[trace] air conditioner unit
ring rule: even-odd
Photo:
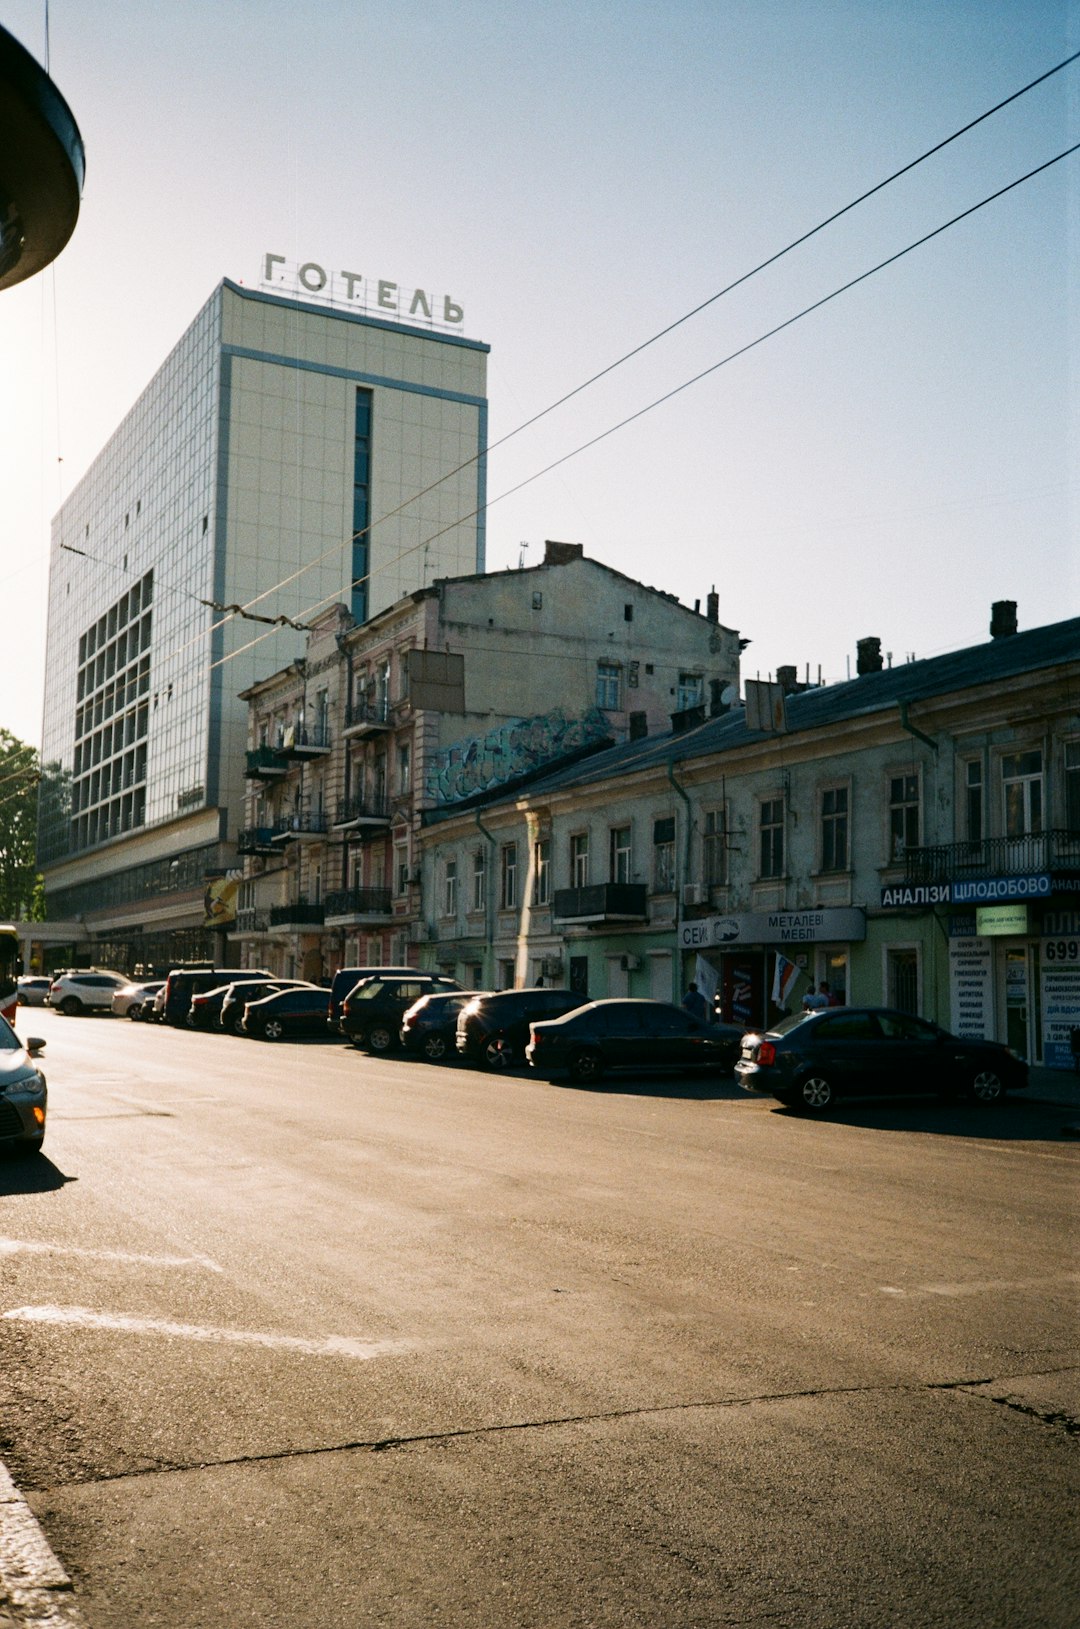
[[[556,956],[544,957],[541,962],[541,972],[545,978],[557,978],[562,976],[563,970],[563,963],[561,958]]]
[[[639,970],[641,965],[641,957],[630,954],[625,954],[620,959],[621,970],[629,972]]]
[[[684,906],[692,906],[699,905],[705,902],[705,886],[699,882],[683,884],[682,893],[682,902]]]

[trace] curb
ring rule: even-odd
[[[0,1622],[17,1629],[86,1629],[86,1624],[74,1601],[71,1581],[51,1549],[36,1519],[12,1479],[5,1465],[0,1460]]]

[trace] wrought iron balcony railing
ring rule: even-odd
[[[325,915],[324,903],[312,903],[302,899],[288,904],[271,906],[269,915],[270,927],[279,927],[296,925],[305,926],[318,926],[323,924]]]
[[[606,883],[583,887],[554,890],[553,915],[556,920],[601,923],[605,922],[646,920],[647,914],[647,889],[645,884]]]
[[[325,916],[327,920],[345,917],[389,917],[392,913],[392,896],[390,888],[358,887],[352,889],[332,892],[325,897]]]
[[[1080,869],[1080,831],[1054,829],[1042,833],[922,846],[907,849],[903,857],[908,881],[914,883],[942,883],[957,879],[1035,873],[1066,869]]]

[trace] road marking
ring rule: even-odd
[[[1017,1281],[994,1280],[947,1284],[923,1284],[906,1289],[887,1285],[879,1286],[879,1293],[897,1296],[930,1295],[953,1297],[991,1293],[1042,1291],[1080,1284],[1080,1274],[1073,1273],[1051,1278]]]
[[[15,1611],[12,1623],[41,1624],[43,1629],[82,1629],[84,1621],[71,1596],[71,1582],[48,1543],[40,1527],[4,1465],[0,1461],[0,1600]]]
[[[6,1311],[2,1316],[8,1320],[35,1323],[57,1324],[138,1334],[153,1334],[202,1342],[242,1344],[295,1351],[311,1355],[340,1356],[366,1360],[393,1352],[411,1349],[415,1343],[401,1340],[366,1341],[350,1337],[334,1336],[312,1339],[286,1335],[189,1325],[162,1320],[101,1313],[86,1308],[50,1306],[26,1306]]]
[[[187,1256],[164,1256],[70,1246],[0,1237],[0,1256],[26,1253],[68,1255],[86,1259],[165,1267],[195,1267],[221,1274],[223,1268],[211,1259],[199,1255]]]

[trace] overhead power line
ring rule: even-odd
[[[718,361],[586,441],[487,502],[457,519],[403,553],[402,557],[427,546],[445,533],[471,519],[634,422],[777,335],[941,235],[948,230],[1080,150],[1078,142],[977,202],[903,248],[771,328]],[[258,637],[234,652],[228,653],[212,664],[216,668],[258,643],[269,634]],[[306,610],[304,616],[310,616],[329,600],[320,600]]]

